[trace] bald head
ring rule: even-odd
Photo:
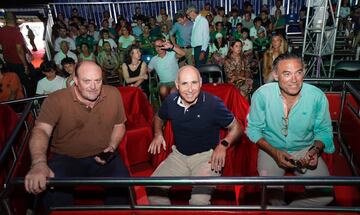
[[[102,71],[100,67],[95,63],[91,61],[83,61],[77,66],[74,79],[76,87],[76,90],[78,94],[78,98],[82,101],[92,102],[96,101],[100,94],[102,86]]]
[[[176,86],[178,90],[183,103],[183,104],[188,105],[192,104],[192,103],[196,102],[201,89],[202,83],[199,71],[194,67],[192,66],[182,66],[178,72],[176,81],[175,82]]]
[[[177,75],[176,82],[178,82],[178,84],[182,76],[183,77],[187,75],[191,75],[197,78],[198,81],[201,82],[201,77],[198,69],[193,66],[189,65],[188,65],[181,67],[178,72]]]

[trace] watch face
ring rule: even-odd
[[[223,146],[227,147],[229,144],[226,140],[222,140],[221,143]]]

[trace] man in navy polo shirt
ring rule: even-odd
[[[242,134],[241,127],[232,113],[226,108],[224,104],[219,98],[205,92],[201,91],[202,83],[199,72],[194,66],[184,66],[179,71],[175,82],[178,92],[169,95],[162,104],[158,113],[154,118],[154,138],[149,147],[148,151],[152,154],[160,153],[161,148],[166,151],[166,144],[163,135],[162,127],[167,120],[171,121],[173,130],[175,143],[170,154],[158,167],[151,176],[219,176],[225,163],[226,150],[236,138]],[[189,204],[194,205],[210,205],[211,194],[215,186],[194,186]],[[154,188],[154,187],[148,189],[149,200],[151,204],[162,205],[170,205],[170,201],[166,193],[171,186],[162,186]],[[224,139],[220,140],[219,132],[221,128],[228,128],[228,133]]]

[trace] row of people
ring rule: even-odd
[[[46,190],[44,201],[46,207],[69,205],[73,204],[73,196],[70,190],[46,189],[47,178],[80,177],[128,177],[128,173],[117,152],[118,145],[124,135],[126,118],[119,91],[111,86],[102,85],[102,71],[98,65],[88,60],[78,65],[74,78],[75,85],[52,94],[44,101],[38,118],[32,131],[32,136],[29,143],[32,160],[31,167],[25,178],[25,187],[28,192],[38,194]],[[292,171],[299,176],[328,176],[329,172],[326,165],[320,156],[322,152],[332,153],[334,149],[331,123],[327,100],[323,92],[313,86],[303,83],[305,71],[302,59],[292,54],[282,54],[273,62],[273,75],[277,82],[264,85],[256,91],[252,99],[252,107],[248,116],[248,123],[245,129],[246,134],[259,148],[258,173],[262,176],[276,176],[283,175],[285,171]],[[154,118],[154,138],[149,147],[148,152],[154,155],[167,148],[163,133],[163,124],[169,120],[173,126],[175,143],[169,156],[157,167],[151,176],[219,176],[225,164],[226,151],[236,139],[243,135],[244,129],[220,99],[201,90],[202,82],[199,71],[194,66],[185,66],[180,68],[175,81],[176,91],[167,97]],[[294,207],[301,206],[309,207],[326,205],[332,201],[331,187],[307,186],[305,194],[289,204]],[[194,186],[189,203],[193,205],[210,205],[213,186]],[[165,192],[169,186],[148,188],[148,195],[151,204],[171,204]],[[107,204],[126,204],[127,192],[111,188],[107,196]],[[269,192],[269,200],[272,205],[285,205],[281,189],[276,191]],[[228,133],[224,138],[220,139],[220,128],[228,128]],[[111,160],[103,157],[104,152],[113,155]],[[48,146],[53,155],[49,160],[47,156]],[[48,144],[53,132],[52,145]]]

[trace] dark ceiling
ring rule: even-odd
[[[1,0],[0,3],[0,8],[14,8],[12,7],[23,8],[32,7],[41,4],[45,4],[50,3],[55,1],[49,0]]]

